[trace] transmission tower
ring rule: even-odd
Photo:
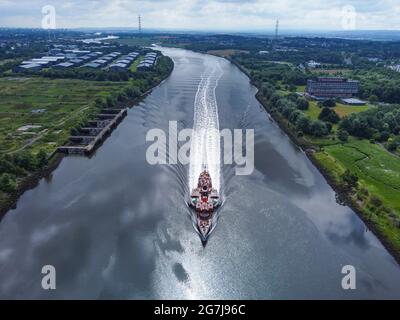
[[[279,20],[276,21],[275,34],[275,41],[279,40],[278,39],[279,31]]]
[[[141,19],[141,15],[138,15],[138,32],[141,33],[142,33],[142,28]]]

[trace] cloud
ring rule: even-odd
[[[340,29],[342,24],[342,8],[346,5],[354,6],[356,13],[356,25],[358,29],[400,29],[400,23],[398,17],[400,10],[400,4],[398,0],[312,0],[305,1],[291,0],[134,0],[42,0],[32,1],[22,0],[18,1],[0,0],[0,27],[40,27],[42,18],[41,9],[44,5],[54,5],[57,13],[57,26],[69,28],[86,27],[137,27],[137,15],[141,14],[144,28],[185,29],[210,30],[272,30],[278,18],[282,29]]]

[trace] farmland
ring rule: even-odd
[[[367,189],[371,194],[375,194],[382,199],[385,204],[393,210],[397,212],[400,218],[400,162],[398,157],[390,153],[378,145],[365,140],[359,140],[352,137],[348,143],[339,143],[324,146],[321,152],[325,154],[325,157],[330,157],[337,167],[332,174],[339,175],[347,169],[357,174],[360,184]]]

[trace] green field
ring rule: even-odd
[[[17,151],[29,144],[34,140],[33,147],[39,145],[52,152],[60,144],[67,140],[69,133],[69,128],[86,113],[91,111],[90,104],[97,97],[104,97],[113,92],[121,89],[121,82],[102,82],[68,79],[58,79],[54,80],[39,77],[25,78],[0,78],[0,153],[8,153]],[[17,130],[26,125],[40,126],[40,128],[35,128],[24,131]],[[31,112],[36,109],[45,109],[44,113],[36,114]]]
[[[400,234],[399,230],[400,212],[400,159],[383,148],[366,140],[358,140],[352,137],[348,143],[342,144],[338,143],[324,146],[322,150],[317,152],[313,155],[319,164],[337,184],[341,184],[341,179],[347,168],[353,174],[357,175],[359,186],[353,198],[356,203],[362,208],[362,216],[373,224],[374,227],[387,242],[398,252],[400,249]]]
[[[5,60],[0,60],[0,66],[1,66],[7,63],[13,62],[16,60],[14,59],[3,59]]]
[[[132,64],[130,67],[130,71],[135,72],[137,71],[137,67],[140,62],[144,59],[144,56],[139,56]]]
[[[333,108],[340,117],[342,118],[353,113],[361,112],[366,110],[371,107],[370,105],[360,106],[355,106],[347,105],[339,103],[336,103],[336,106]],[[320,106],[319,108],[316,101],[309,101],[309,109],[305,112],[310,118],[314,119],[318,119],[318,117],[321,111],[321,110]]]
[[[397,212],[400,218],[400,159],[381,147],[366,140],[349,139],[349,143],[332,145],[324,147],[324,152],[340,167],[335,171],[338,175],[338,170],[344,172],[345,168],[349,169],[359,177],[359,181],[362,186],[368,189],[371,194],[374,194],[381,198],[386,206]]]

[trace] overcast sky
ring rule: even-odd
[[[239,31],[262,30],[270,31],[274,28],[276,19],[280,20],[280,29],[293,29],[342,30],[347,20],[343,13],[343,8],[354,8],[356,13],[355,18],[355,28],[364,30],[382,29],[391,30],[400,30],[400,0],[240,0],[68,0],[0,0],[0,27],[40,27],[43,15],[41,11],[44,5],[53,5],[56,10],[56,22],[57,28],[100,27],[137,27],[137,15],[141,14],[144,28],[204,30],[231,30]]]

